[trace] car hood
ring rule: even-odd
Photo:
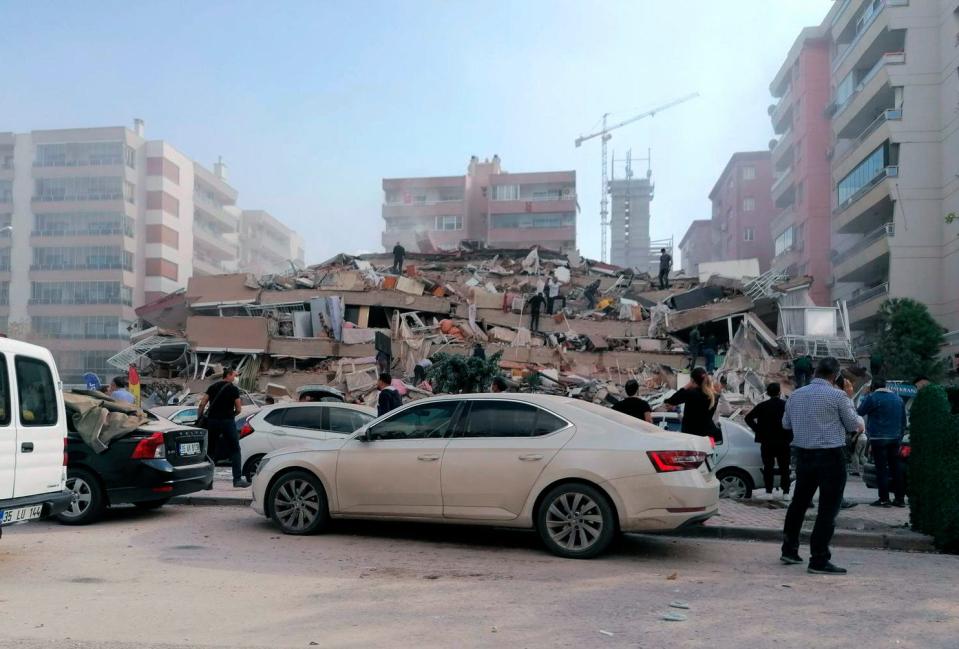
[[[299,453],[320,452],[327,452],[338,451],[344,444],[348,438],[338,438],[340,439],[318,440],[309,444],[286,447],[270,452],[266,457],[274,458],[280,456]]]

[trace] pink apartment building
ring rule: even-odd
[[[770,223],[777,211],[772,202],[770,188],[773,183],[769,151],[734,152],[709,195],[712,206],[712,220],[718,230],[717,241],[717,261],[758,258],[761,271],[768,271],[773,253]]]
[[[382,182],[384,197],[382,212],[385,225],[381,243],[388,251],[399,241],[409,252],[456,248],[463,240],[480,242],[491,248],[526,248],[536,245],[555,250],[574,250],[576,242],[576,204],[575,171],[508,173],[503,170],[498,156],[481,162],[475,155],[470,161],[466,175],[411,178],[385,178]]]

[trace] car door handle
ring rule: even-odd
[[[431,455],[421,455],[417,457],[417,460],[430,462],[439,460],[441,456],[437,455],[429,454]]]
[[[21,451],[25,453],[28,453],[33,452],[34,448],[34,444],[30,442],[24,442],[21,446]]]
[[[522,461],[526,461],[529,462],[542,460],[544,456],[541,454],[527,454],[525,455],[521,455],[518,459]]]

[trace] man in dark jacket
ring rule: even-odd
[[[388,373],[381,373],[378,378],[377,386],[379,393],[377,407],[377,415],[381,416],[401,406],[402,400],[398,392],[392,386],[392,376]]]
[[[601,283],[599,278],[585,287],[583,295],[587,299],[588,307],[591,310],[595,308],[597,301],[597,297]]]
[[[402,274],[405,254],[405,249],[398,240],[392,251],[393,253],[393,265],[392,269],[394,273]]]
[[[887,389],[885,379],[873,379],[870,393],[861,401],[857,414],[866,418],[866,431],[876,468],[876,479],[880,498],[871,505],[885,507],[892,506],[905,507],[905,493],[899,455],[901,441],[906,425],[906,417],[904,405],[900,397]],[[890,483],[895,497],[894,503],[889,501]]]
[[[542,294],[543,293],[536,293],[533,297],[529,299],[528,304],[530,308],[530,330],[536,333],[539,329],[539,318],[542,307],[546,305],[546,300]]]
[[[767,385],[766,393],[769,398],[753,408],[745,418],[746,422],[755,433],[755,441],[760,444],[763,467],[764,486],[767,494],[771,494],[773,490],[774,465],[778,464],[780,479],[780,485],[784,495],[788,494],[790,489],[790,443],[793,437],[792,431],[784,429],[782,423],[786,403],[780,398],[781,388],[779,383],[773,382]]]
[[[661,248],[661,254],[659,260],[659,289],[662,290],[669,289],[669,272],[671,271],[673,262],[671,255],[667,253],[666,248]]]

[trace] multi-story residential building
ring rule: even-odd
[[[0,329],[13,337],[34,339],[53,350],[65,383],[79,383],[84,372],[92,371],[104,378],[117,371],[105,361],[129,343],[128,325],[136,320],[133,307],[184,286],[193,273],[224,272],[236,267],[236,244],[229,245],[229,235],[236,232],[238,216],[229,213],[237,192],[226,183],[220,167],[211,173],[163,141],[145,140],[141,121],[132,129],[117,127],[35,131],[20,134],[0,133]]]
[[[654,187],[649,176],[609,180],[610,208],[610,260],[613,265],[631,268],[638,268],[645,272],[658,272],[658,250],[654,257],[651,253],[650,228],[650,208]]]
[[[681,255],[680,259],[682,270],[688,275],[696,276],[699,272],[699,265],[704,262],[719,261],[718,244],[720,234],[717,223],[710,219],[698,219],[691,223],[679,245]]]
[[[811,275],[814,279],[809,295],[817,305],[826,306],[831,303],[830,257],[831,251],[830,165],[828,158],[831,142],[829,117],[823,112],[829,102],[830,86],[830,40],[825,26],[805,28],[796,40],[770,86],[771,94],[779,100],[768,109],[777,139],[772,142],[771,157],[775,179],[771,189],[772,197],[778,212],[771,221],[773,252],[772,267],[792,275]]]
[[[717,261],[757,258],[762,272],[769,269],[773,251],[769,225],[776,213],[770,190],[773,184],[770,151],[734,152],[709,195],[712,206],[712,219],[718,231],[717,252]]]
[[[954,0],[847,0],[835,3],[824,22],[831,44],[831,84],[834,89],[828,108],[834,145],[831,161],[834,299],[846,299],[852,328],[867,335],[874,331],[878,307],[887,297],[909,297],[924,302],[936,318],[949,330],[959,330],[959,218],[959,103],[959,4]]]
[[[260,210],[243,210],[240,216],[240,247],[239,270],[253,273],[257,275],[289,271],[291,262],[298,267],[303,267],[305,263],[304,243],[301,235],[286,226],[266,211]]]
[[[398,241],[411,251],[455,248],[464,240],[479,242],[493,248],[526,248],[537,244],[547,249],[564,250],[576,248],[576,204],[575,171],[509,173],[502,170],[499,157],[481,162],[475,156],[470,160],[466,175],[416,178],[384,178],[382,184],[385,198],[381,213],[385,223],[381,244],[389,251]]]

